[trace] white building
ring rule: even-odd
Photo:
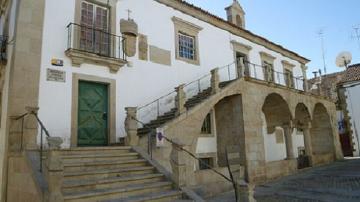
[[[338,85],[341,105],[345,120],[348,125],[350,132],[353,151],[353,156],[359,156],[360,148],[359,140],[360,136],[360,107],[358,104],[360,97],[360,69],[359,64],[355,64],[348,67],[346,71],[344,72],[343,77],[341,81]]]

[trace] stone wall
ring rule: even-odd
[[[236,96],[227,97],[225,98],[215,105],[216,123],[217,144],[218,166],[222,167],[226,166],[226,147],[231,146],[240,146],[240,148],[244,148],[244,130],[242,106],[242,101],[240,95],[234,95]],[[245,164],[245,155],[244,151],[241,151],[241,161]]]

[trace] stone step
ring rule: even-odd
[[[113,161],[128,160],[137,159],[139,158],[139,154],[134,152],[131,152],[127,153],[104,153],[93,154],[73,155],[66,155],[62,156],[65,165],[66,164],[80,162],[89,162],[106,161],[110,160]]]
[[[110,189],[97,189],[89,191],[79,192],[63,192],[64,196],[64,201],[69,202],[92,202],[112,199],[121,198],[150,193],[161,191],[166,191],[172,188],[172,182],[157,182],[155,183],[149,183],[133,185],[129,185],[124,187],[114,187]]]
[[[95,154],[101,153],[104,154],[109,154],[118,153],[116,154],[123,153],[127,153],[131,152],[131,147],[125,146],[116,146],[112,147],[108,146],[110,147],[80,147],[68,149],[64,149],[60,150],[62,156],[69,155],[76,155]]]
[[[125,198],[121,198],[109,200],[101,201],[104,202],[168,202],[173,201],[182,197],[182,193],[179,191],[164,191],[160,192],[156,192],[148,194],[139,195]]]
[[[151,166],[143,166],[141,167],[128,167],[116,169],[105,169],[99,170],[85,171],[69,172],[65,172],[64,175],[65,180],[74,180],[93,179],[101,179],[105,178],[118,177],[131,175],[144,174],[150,174],[155,172],[155,168]]]
[[[133,159],[135,160],[130,160],[112,161],[108,161],[88,162],[81,162],[64,164],[64,171],[66,172],[85,171],[95,170],[108,169],[131,167],[143,166],[147,165],[147,161],[144,159]]]
[[[64,181],[62,188],[63,192],[73,192],[88,191],[94,189],[104,189],[108,188],[124,186],[138,184],[150,183],[150,182],[154,183],[157,182],[164,181],[165,179],[163,174],[155,173],[150,173],[152,174],[129,175],[127,176],[111,177],[99,179],[80,179],[82,180],[76,179],[68,180]]]

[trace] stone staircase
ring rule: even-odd
[[[61,150],[60,156],[63,161],[64,169],[64,175],[62,187],[62,192],[65,202],[79,202],[106,201],[110,202],[114,201],[125,202],[156,201],[173,201],[182,198],[182,192],[173,188],[172,182],[168,181],[163,174],[159,173],[150,163],[129,147],[88,147],[86,148],[75,148],[67,150]]]
[[[176,116],[177,109],[176,108],[172,108],[171,110],[167,112],[146,124],[141,128],[139,128],[137,132],[139,136],[142,136],[148,134],[153,129],[157,128],[174,119]],[[210,87],[200,92],[196,95],[186,101],[185,106],[187,110],[188,110],[196,106],[201,103],[205,100],[209,98],[211,96],[212,88]],[[234,81],[235,80],[229,80],[231,81],[227,81],[219,83],[219,88],[224,88]]]

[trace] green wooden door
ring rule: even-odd
[[[102,146],[107,145],[108,131],[108,86],[104,84],[95,83],[91,82],[81,81],[79,82],[78,119],[78,146]]]

